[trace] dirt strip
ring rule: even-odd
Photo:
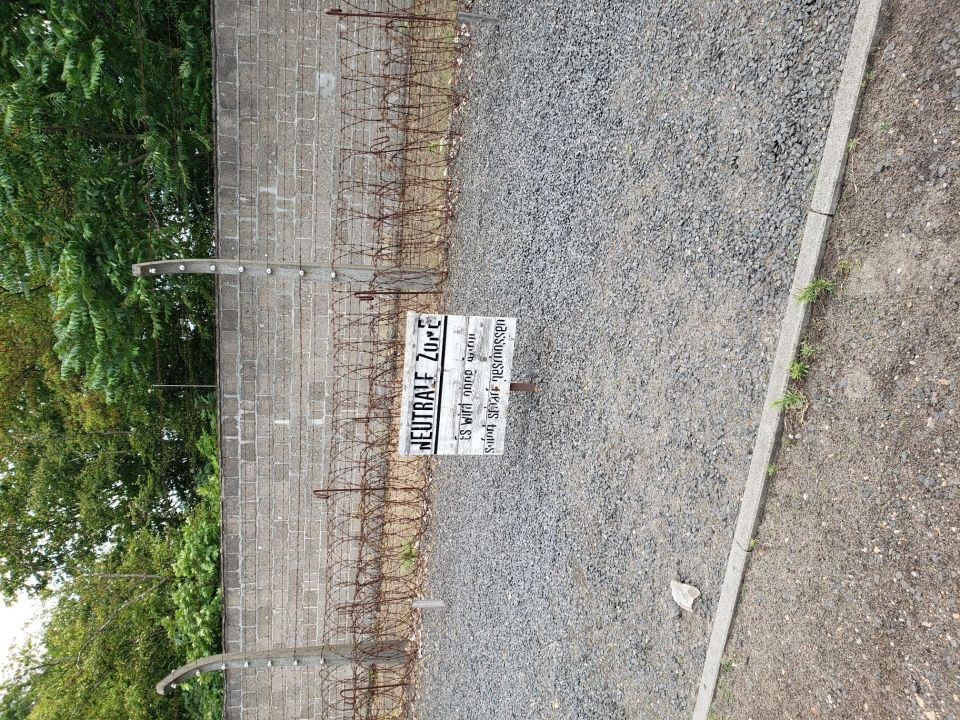
[[[808,374],[795,384],[800,407],[789,414],[782,447],[772,472],[765,514],[757,535],[711,716],[719,720],[815,717],[889,719],[956,720],[960,714],[960,396],[960,183],[960,5],[952,0],[891,1],[875,67],[866,90],[857,138],[853,140],[843,195],[822,268],[835,289],[815,306],[806,346]]]

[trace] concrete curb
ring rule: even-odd
[[[782,426],[782,411],[772,404],[786,392],[789,381],[789,368],[809,319],[809,304],[796,302],[796,295],[816,278],[840,192],[847,155],[847,144],[854,131],[861,93],[870,55],[877,37],[883,0],[861,0],[859,6],[835,101],[835,105],[801,242],[799,256],[771,372],[750,466],[707,651],[692,720],[707,720],[718,680],[721,662],[736,608],[751,541],[762,510],[766,491],[767,469],[777,448]]]

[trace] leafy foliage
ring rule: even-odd
[[[208,6],[196,0],[164,0],[104,3],[99,0],[7,0],[0,11],[0,240],[0,284],[12,290],[39,283],[49,288],[57,350],[65,374],[77,374],[111,401],[136,392],[148,378],[193,376],[195,368],[209,365],[210,291],[199,279],[153,284],[131,278],[131,263],[163,256],[209,254],[211,239],[210,75]]]
[[[809,364],[799,360],[793,360],[789,367],[789,375],[792,380],[797,381],[803,380],[809,372]]]
[[[14,679],[0,687],[0,720],[26,720],[32,708],[33,704],[29,683],[21,679]]]
[[[798,302],[805,303],[814,303],[823,297],[831,293],[835,288],[835,283],[830,280],[820,278],[815,280],[801,290],[797,295]]]
[[[138,405],[108,406],[102,393],[86,391],[77,378],[62,378],[55,351],[49,308],[42,296],[0,295],[0,455],[7,466],[0,478],[0,589],[8,598],[20,589],[39,591],[60,577],[77,572],[95,559],[99,547],[123,543],[126,536],[141,527],[159,532],[179,524],[183,510],[196,502],[195,483],[206,461],[188,450],[204,429],[202,414],[211,398],[191,393],[178,397],[146,388]]]
[[[156,383],[202,384],[213,378],[212,301],[210,280],[134,281],[129,264],[165,255],[208,254],[211,246],[210,61],[208,3],[198,0],[9,0],[0,4],[0,386],[0,456],[7,467],[0,479],[0,592],[9,595],[22,587],[36,592],[96,560],[99,548],[118,545],[139,527],[160,533],[179,524],[182,512],[196,501],[194,483],[204,462],[192,449],[202,429],[201,412],[210,399],[151,387]]]
[[[186,661],[219,651],[222,601],[219,579],[219,487],[216,463],[216,425],[200,440],[209,463],[199,489],[201,499],[175,535],[165,537],[141,528],[128,538],[122,550],[117,548],[98,558],[86,571],[68,580],[56,593],[56,605],[44,628],[42,643],[23,660],[20,676],[4,688],[0,704],[0,720],[72,720],[77,717],[144,720],[156,718],[219,720],[222,713],[222,678],[218,675],[204,676],[183,685],[180,692],[161,697],[154,691],[155,682]]]
[[[220,527],[220,490],[215,423],[211,432],[201,437],[198,447],[209,462],[207,477],[198,487],[200,502],[183,526],[173,568],[176,581],[172,596],[174,615],[166,624],[177,650],[186,661],[218,652],[221,646],[222,591],[220,583],[219,549]],[[190,717],[200,720],[219,720],[222,715],[223,680],[221,674],[204,674],[179,686]]]
[[[154,692],[154,682],[184,661],[219,649],[221,601],[219,586],[219,496],[211,395],[154,385],[211,383],[213,375],[213,300],[209,278],[133,279],[129,265],[148,259],[210,254],[212,243],[211,79],[209,5],[205,0],[5,0],[0,3],[0,491],[0,592],[8,597],[23,589],[56,601],[40,640],[25,649],[16,678],[0,688],[0,720],[58,720],[62,718],[219,718],[223,685],[214,677],[165,699]]]
[[[781,398],[773,402],[773,407],[787,411],[798,410],[802,408],[807,402],[807,397],[801,392],[792,388],[787,390]]]
[[[79,717],[147,719],[164,716],[184,717],[177,698],[165,699],[154,692],[152,684],[178,662],[173,647],[167,640],[161,623],[170,611],[169,593],[165,591],[171,580],[165,573],[171,561],[171,543],[142,530],[127,544],[124,553],[115,553],[95,564],[90,572],[70,580],[58,594],[57,601],[43,633],[43,646],[34,659],[29,677],[32,705],[29,720],[65,720]]]

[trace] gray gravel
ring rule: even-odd
[[[438,464],[428,566],[428,595],[447,600],[446,611],[425,613],[418,717],[428,720],[515,718],[684,718],[690,714],[704,655],[796,250],[853,15],[854,0],[679,3],[542,0],[532,3],[477,3],[476,10],[502,17],[499,28],[477,28],[464,67],[468,101],[460,117],[464,136],[454,164],[460,192],[447,309],[452,312],[516,315],[519,319],[515,379],[539,378],[541,394],[513,398],[504,459],[445,459]],[[691,583],[703,592],[692,613],[681,613],[670,598],[670,579]]]

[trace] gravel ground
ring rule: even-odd
[[[960,5],[954,0],[899,0],[888,3],[889,18],[879,44],[873,79],[867,85],[860,123],[823,268],[839,288],[829,300],[815,307],[808,340],[818,351],[802,389],[810,401],[804,418],[790,417],[789,434],[780,453],[720,679],[713,717],[725,720],[822,717],[837,720],[956,720],[960,715],[960,329]]]
[[[447,311],[519,317],[515,379],[539,378],[542,393],[512,400],[507,453],[502,459],[447,459],[438,463],[426,594],[447,600],[447,610],[424,614],[422,683],[415,714],[424,720],[515,718],[687,718],[701,668],[809,195],[852,22],[854,0],[677,3],[547,0],[534,3],[477,3],[475,10],[501,17],[499,28],[477,28],[465,64],[464,136],[453,167],[460,194]],[[681,615],[669,596],[674,577],[703,590],[695,612]]]

